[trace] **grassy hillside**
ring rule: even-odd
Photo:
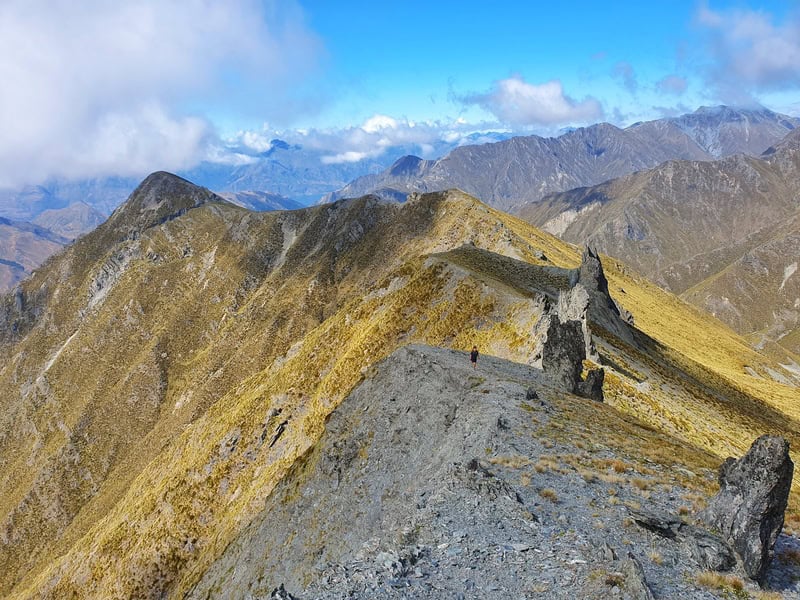
[[[2,347],[0,454],[0,542],[0,592],[11,597],[114,597],[159,595],[180,597],[263,506],[272,489],[321,436],[327,416],[376,363],[409,341],[465,349],[477,343],[483,352],[526,363],[533,350],[532,332],[547,297],[552,298],[567,279],[555,267],[576,268],[580,255],[576,248],[458,192],[425,195],[402,206],[364,198],[292,212],[255,214],[181,187],[185,201],[153,205],[160,192],[150,188],[150,202],[134,197],[103,226],[48,262],[24,287],[31,309],[20,316],[6,305],[6,321],[20,325]],[[651,284],[627,274],[623,265],[605,260],[611,291],[634,315],[641,334],[635,349],[606,334],[598,342],[607,371],[607,402],[682,441],[722,457],[743,451],[757,435],[772,430],[797,443],[796,389],[772,380],[770,370],[790,375],[723,326]],[[271,443],[284,420],[285,432]]]
[[[795,275],[800,251],[800,218],[797,181],[800,170],[800,136],[795,130],[760,159],[738,155],[714,162],[670,161],[655,168],[593,186],[551,195],[539,202],[522,206],[520,212],[527,220],[571,242],[588,242],[599,249],[626,262],[655,282],[719,318],[760,347],[778,344],[790,353],[800,353],[796,330],[800,321],[800,279]]]

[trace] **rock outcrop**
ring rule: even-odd
[[[561,321],[559,314],[549,314],[544,317],[539,329],[545,332],[541,353],[542,368],[568,392],[602,402],[602,384],[605,377],[602,369],[590,371],[585,382],[582,377],[583,362],[586,358],[584,331],[586,321],[573,320]]]
[[[722,538],[699,527],[684,522],[679,516],[650,509],[631,510],[631,516],[636,524],[666,539],[674,541],[682,547],[682,553],[689,556],[705,569],[717,571],[728,571],[735,566],[736,560],[733,550]]]
[[[654,596],[647,583],[643,567],[639,561],[633,554],[629,553],[628,557],[623,561],[614,561],[605,569],[598,569],[595,577],[590,578],[580,591],[580,597],[586,600],[603,600],[612,597],[622,600],[653,600]]]
[[[762,580],[773,557],[775,543],[783,525],[793,473],[793,463],[789,455],[789,444],[784,438],[764,435],[755,440],[750,449],[741,459],[728,458],[720,467],[719,476],[720,491],[709,502],[708,507],[699,515],[703,521],[720,532],[729,542],[743,561],[745,570],[749,576],[758,581]]]
[[[630,327],[633,323],[633,317],[631,313],[620,307],[610,295],[608,285],[598,253],[587,245],[582,254],[581,265],[573,272],[571,280],[576,288],[579,284],[585,289],[589,298],[587,305],[587,317],[592,323],[605,329],[617,337],[630,343],[633,341]]]
[[[633,343],[633,334],[629,324],[633,322],[630,314],[620,309],[610,295],[601,262],[596,252],[587,247],[583,252],[581,266],[570,273],[570,290],[560,293],[556,305],[548,307],[536,329],[536,334],[541,340],[534,355],[534,361],[541,361],[542,368],[560,382],[566,390],[577,395],[599,401],[603,400],[602,386],[604,379],[604,369],[589,370],[585,381],[581,376],[584,359],[598,361],[599,357],[592,339],[590,322],[597,325],[621,339]]]

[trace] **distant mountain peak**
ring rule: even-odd
[[[394,176],[407,175],[418,171],[421,163],[425,162],[422,158],[412,155],[407,155],[400,158],[392,164],[389,169],[389,173]]]
[[[275,138],[270,141],[270,147],[265,151],[260,153],[259,156],[266,158],[271,156],[278,151],[283,151],[300,150],[302,147],[299,145],[293,145],[281,139]]]
[[[111,216],[107,222],[107,226],[129,235],[134,232],[138,232],[181,215],[191,209],[210,202],[226,202],[222,198],[205,188],[200,187],[176,175],[163,171],[157,171],[145,178],[129,197]]]

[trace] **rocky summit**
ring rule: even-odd
[[[702,598],[735,594],[762,598],[798,596],[798,483],[792,474],[799,444],[796,376],[791,367],[752,347],[733,331],[603,254],[567,243],[457,190],[418,195],[403,205],[368,196],[300,210],[254,213],[166,172],[151,175],[103,225],[72,242],[0,301],[0,595],[9,598],[608,598]],[[761,477],[777,490],[730,501],[742,508],[728,522],[714,519],[728,493],[738,493],[750,463],[772,470]],[[790,458],[733,463],[763,434]],[[754,530],[760,531],[759,565],[751,567]],[[468,358],[473,344],[480,349],[476,366]]]

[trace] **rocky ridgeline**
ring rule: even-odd
[[[189,593],[188,598],[310,599],[379,598],[469,598],[626,599],[677,598],[696,600],[714,597],[695,581],[708,568],[753,576],[748,557],[754,536],[769,546],[757,579],[790,595],[800,591],[798,566],[770,560],[778,531],[759,538],[760,522],[779,524],[788,489],[784,441],[761,437],[744,459],[722,465],[723,488],[702,515],[735,514],[735,526],[726,530],[685,513],[682,499],[696,492],[673,474],[680,471],[700,480],[714,480],[714,471],[688,472],[685,466],[643,460],[647,495],[627,475],[608,477],[567,466],[567,459],[581,454],[599,462],[623,458],[606,439],[622,422],[615,410],[590,402],[585,407],[604,419],[581,422],[580,398],[564,394],[559,383],[537,368],[483,356],[474,372],[465,353],[422,346],[405,346],[375,367],[330,418],[321,441],[270,496],[261,516],[251,523]],[[566,424],[591,433],[598,443],[583,451],[570,435],[552,436]],[[664,442],[648,430],[634,425],[643,444]],[[796,541],[782,535],[777,543],[784,549]],[[760,589],[754,582],[747,582],[743,593]],[[737,542],[739,532],[747,532],[748,542]],[[643,468],[626,462],[631,473]]]

